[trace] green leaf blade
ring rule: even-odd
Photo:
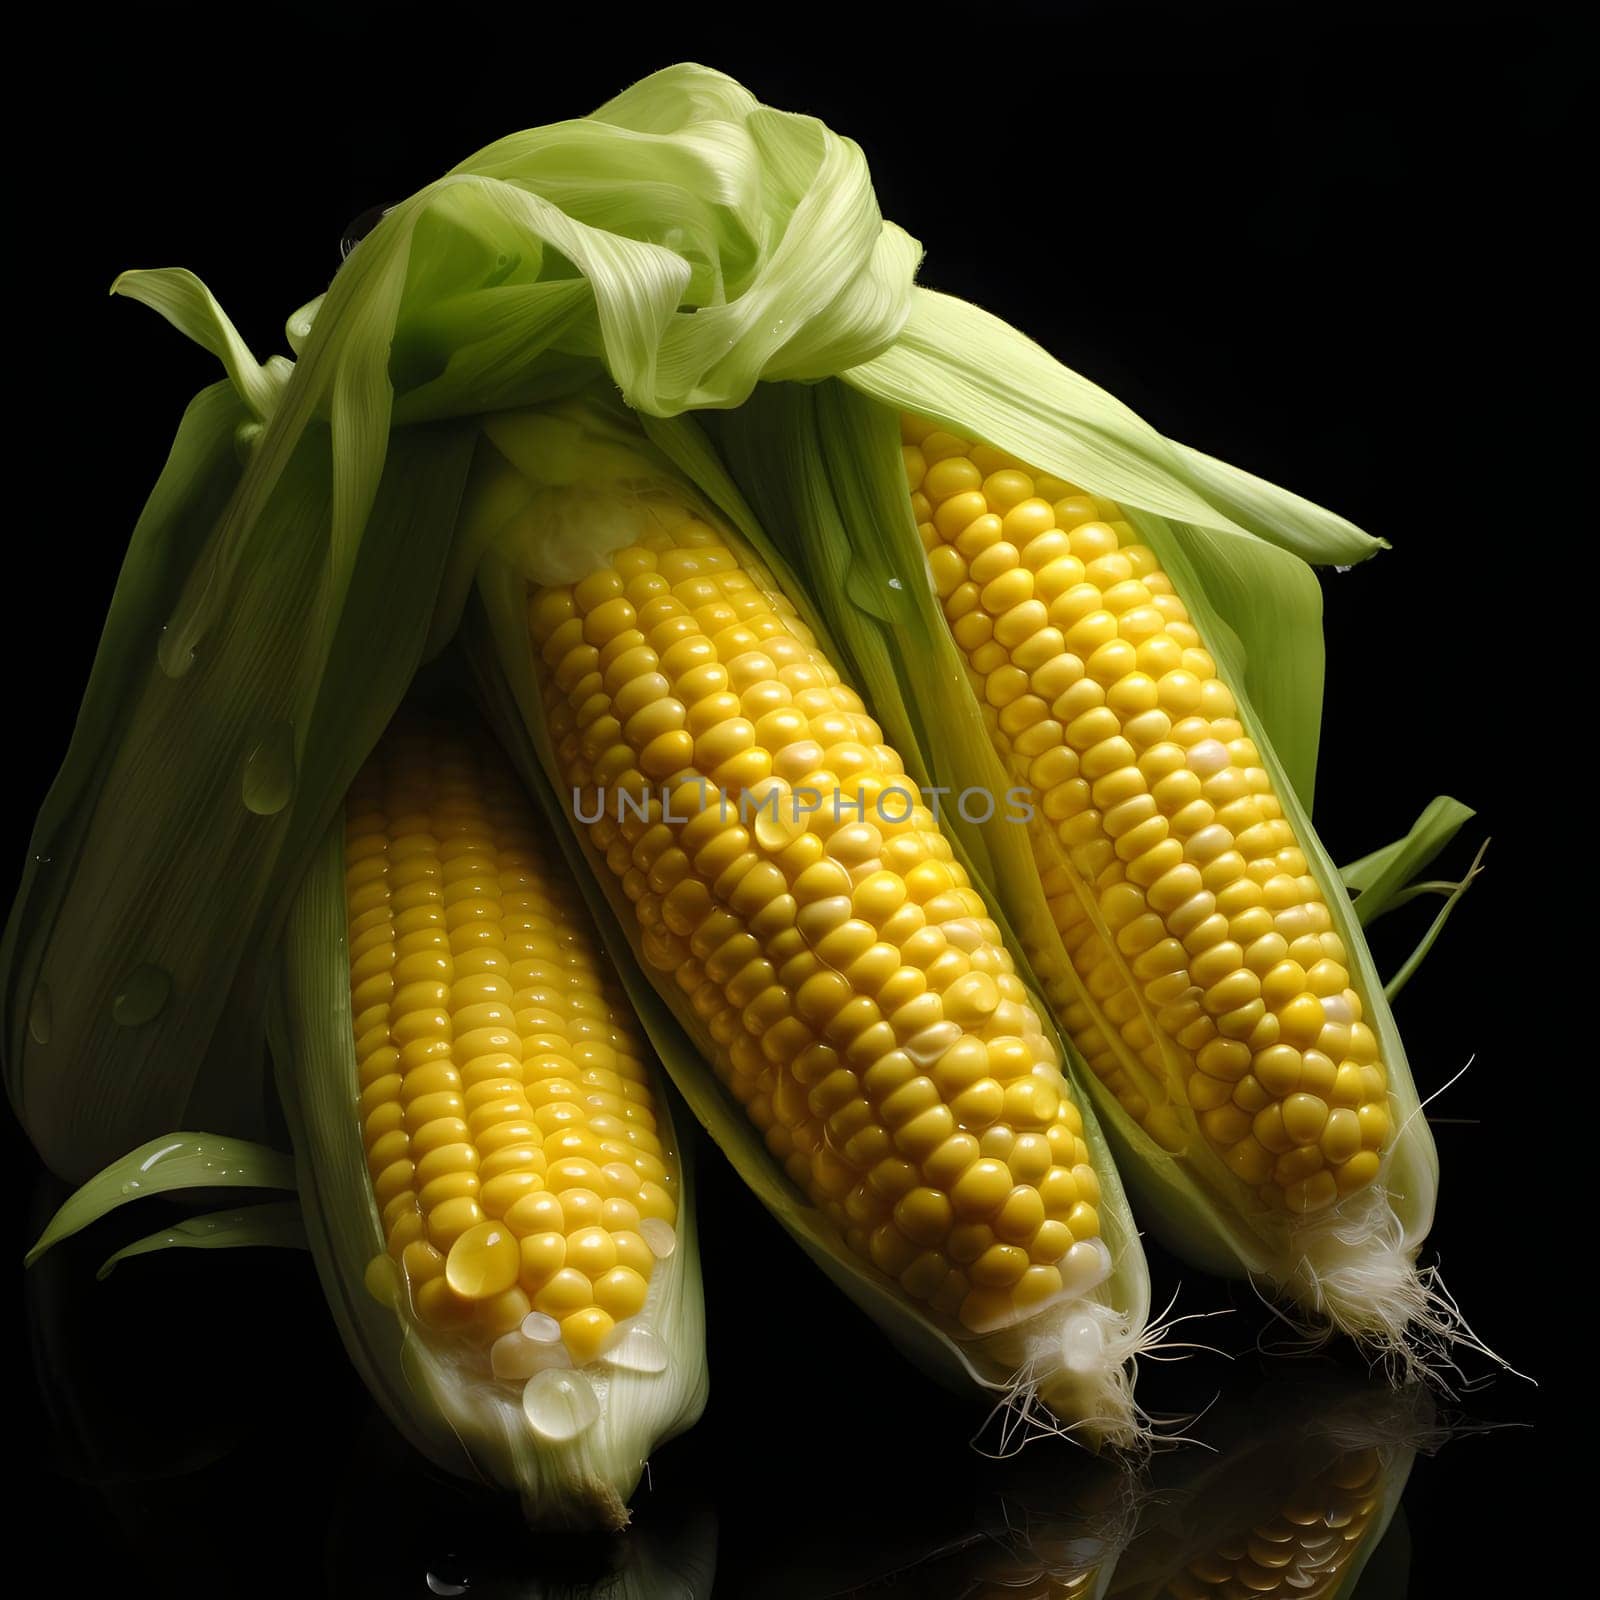
[[[1475,812],[1455,798],[1443,794],[1430,801],[1406,835],[1338,870],[1346,889],[1357,891],[1354,906],[1355,915],[1364,927],[1396,903],[1401,890],[1445,848]]]
[[[308,1248],[299,1202],[280,1202],[209,1213],[187,1219],[131,1243],[110,1255],[96,1272],[97,1279],[104,1280],[125,1260],[171,1248],[215,1249],[249,1247]]]
[[[24,1260],[30,1266],[41,1254],[119,1207],[136,1200],[185,1189],[240,1188],[295,1190],[296,1180],[293,1159],[283,1152],[253,1142],[205,1134],[178,1132],[152,1140],[110,1164],[74,1192],[57,1211]]]

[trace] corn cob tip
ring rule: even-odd
[[[1027,1323],[1003,1331],[990,1341],[989,1356],[1013,1371],[975,1444],[981,1453],[999,1460],[1010,1456],[1037,1437],[1067,1437],[1095,1453],[1108,1452],[1139,1459],[1149,1451],[1154,1429],[1133,1396],[1134,1358],[1164,1337],[1161,1329],[1141,1328],[1124,1312],[1088,1298],[1059,1303]]]
[[[1395,1384],[1430,1383],[1449,1392],[1449,1374],[1459,1373],[1458,1355],[1470,1350],[1510,1372],[1516,1370],[1473,1332],[1442,1280],[1437,1265],[1421,1268],[1417,1263],[1420,1241],[1407,1238],[1387,1195],[1376,1187],[1361,1197],[1359,1208],[1344,1207],[1321,1218],[1307,1220],[1295,1231],[1294,1242],[1300,1253],[1292,1271],[1278,1286],[1304,1314],[1298,1321],[1277,1301],[1275,1308],[1313,1348],[1337,1333],[1351,1338],[1374,1365],[1382,1368]]]
[[[572,1485],[559,1503],[563,1516],[561,1521],[551,1521],[551,1502],[543,1495],[524,1493],[521,1498],[521,1510],[527,1524],[542,1531],[621,1533],[627,1529],[631,1521],[631,1511],[613,1483],[594,1476]]]

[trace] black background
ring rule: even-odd
[[[1386,842],[1440,791],[1480,808],[1442,865],[1460,870],[1488,834],[1487,871],[1397,1008],[1423,1095],[1475,1062],[1435,1108],[1444,1178],[1433,1248],[1479,1333],[1543,1385],[1502,1378],[1460,1409],[1509,1426],[1420,1462],[1407,1495],[1413,1596],[1489,1594],[1512,1569],[1538,1595],[1584,1592],[1582,1531],[1551,1535],[1540,1430],[1587,1261],[1560,1186],[1593,1162],[1591,1001],[1551,919],[1554,898],[1590,892],[1573,867],[1594,847],[1572,764],[1593,740],[1559,657],[1592,653],[1585,495],[1571,382],[1584,380],[1575,235],[1590,40],[1558,8],[1366,14],[1197,6],[1186,12],[994,3],[977,7],[625,14],[591,7],[284,8],[268,17],[157,10],[138,29],[57,12],[12,62],[49,76],[52,112],[12,139],[11,440],[9,861],[21,862],[29,821],[61,756],[125,539],[188,395],[217,376],[211,358],[106,288],[122,267],[183,264],[202,274],[260,357],[283,349],[282,318],[325,284],[349,220],[406,194],[499,133],[584,112],[653,67],[692,57],[732,72],[772,105],[813,112],[866,147],[884,209],[926,245],[923,282],[982,301],[1177,437],[1340,510],[1395,548],[1326,584],[1329,679],[1316,817],[1336,860]],[[530,1572],[559,1557],[497,1534],[498,1518],[399,1461],[341,1353],[305,1260],[273,1252],[149,1260],[96,1288],[90,1270],[109,1244],[157,1225],[148,1215],[49,1261],[11,1321],[32,1336],[13,1366],[11,1592],[67,1593],[114,1580],[124,1593],[424,1593],[427,1567]],[[658,1456],[640,1522],[658,1530],[714,1505],[720,1525],[719,1594],[769,1593],[833,1538],[886,1546],[960,1536],[997,1486],[962,1446],[976,1418],[908,1371],[709,1158],[700,1179],[714,1394],[702,1427]],[[1182,1285],[1181,1309],[1237,1308],[1202,1335],[1241,1357],[1149,1373],[1147,1402],[1177,1410],[1255,1385],[1263,1318],[1248,1292],[1208,1282],[1154,1251],[1157,1301]],[[8,1122],[16,1259],[57,1196]],[[1378,936],[1380,967],[1397,963],[1426,917]]]

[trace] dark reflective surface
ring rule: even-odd
[[[1530,1437],[1515,1427],[1484,1432],[1422,1390],[1393,1391],[1338,1359],[1262,1360],[1249,1346],[1270,1325],[1246,1306],[1190,1328],[1241,1356],[1149,1366],[1140,1390],[1151,1409],[1204,1414],[1164,1424],[1173,1439],[1138,1470],[1045,1438],[1000,1461],[970,1447],[984,1415],[923,1381],[798,1256],[713,1163],[702,1164],[714,1397],[702,1425],[658,1453],[627,1534],[607,1539],[537,1537],[521,1527],[514,1504],[432,1472],[397,1438],[360,1389],[325,1315],[308,1258],[284,1251],[180,1252],[127,1263],[102,1284],[92,1274],[105,1254],[152,1225],[154,1207],[130,1208],[46,1257],[26,1276],[25,1301],[36,1408],[27,1421],[27,1457],[40,1465],[49,1498],[83,1538],[50,1551],[49,1578],[71,1586],[112,1578],[124,1593],[543,1597],[870,1596],[1176,1600],[1472,1594],[1442,1561],[1414,1559],[1402,1497],[1417,1466],[1435,1481],[1421,1495],[1424,1525],[1458,1553],[1463,1531],[1438,1524],[1439,1475],[1458,1505],[1488,1453],[1508,1466]],[[61,1188],[39,1178],[28,1223],[47,1216]]]

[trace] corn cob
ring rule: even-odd
[[[445,1469],[518,1491],[528,1520],[540,1526],[620,1528],[649,1451],[695,1421],[706,1400],[703,1311],[686,1180],[662,1088],[571,881],[539,845],[533,809],[482,734],[453,732],[410,718],[390,730],[357,778],[290,908],[269,1039],[295,1158],[236,1139],[175,1133],[128,1153],[80,1188],[55,1215],[28,1260],[120,1204],[176,1188],[297,1188],[299,1199],[195,1218],[119,1250],[105,1265],[167,1246],[309,1245],[351,1357],[401,1433]]]
[[[908,416],[903,457],[933,583],[1001,761],[1037,801],[1029,835],[1071,979],[1052,950],[1031,951],[1041,971],[1056,975],[1050,996],[1087,1064],[1158,1144],[1181,1149],[1190,1122],[1265,1204],[1311,1214],[1375,1180],[1392,1128],[1384,1066],[1324,897],[1233,701],[1170,579],[1115,506]]]
[[[534,814],[499,756],[481,740],[414,723],[391,730],[350,789],[342,832],[297,903],[276,1052],[306,1193],[333,1199],[308,1208],[327,1287],[336,1304],[353,1276],[364,1282],[389,1345],[397,1319],[408,1365],[439,1414],[399,1418],[413,1434],[453,1436],[479,1470],[520,1490],[529,1519],[542,1524],[618,1526],[649,1449],[696,1417],[705,1397],[698,1283],[671,1120],[634,1019],[615,988],[573,885],[538,842]],[[349,942],[343,1040],[323,1058],[320,944],[333,918]],[[383,1335],[350,1341],[359,1362],[382,1361]],[[460,1465],[435,1437],[429,1452]]]
[[[1002,452],[912,417],[903,422],[901,451],[923,576],[996,770],[1029,798],[1029,825],[1007,858],[1005,906],[1116,1134],[1157,1229],[1207,1266],[1256,1274],[1301,1308],[1312,1337],[1331,1323],[1404,1371],[1430,1365],[1448,1340],[1475,1341],[1415,1258],[1431,1214],[1436,1162],[1386,1005],[1343,892],[1275,761],[1204,635],[1167,561],[1178,553],[1161,518],[1126,516],[1119,505]],[[972,781],[971,747],[950,748],[950,769]]]
[[[1077,1110],[992,921],[863,705],[816,649],[812,635],[764,572],[750,570],[709,524],[686,514],[618,551],[581,583],[537,589],[530,598],[532,641],[543,668],[549,732],[579,816],[596,815],[588,834],[635,909],[649,966],[677,982],[715,1043],[718,1069],[790,1176],[858,1253],[898,1280],[907,1293],[982,1334],[1102,1281],[1110,1269],[1095,1207],[1100,1195]],[[849,808],[796,816],[795,791],[850,800]],[[605,816],[607,791],[633,794],[643,815]],[[666,785],[668,800],[651,800],[649,784]]]
[[[1315,579],[1303,563],[1235,531],[1227,544],[1092,494],[1004,449],[885,407],[835,384],[761,394],[716,425],[736,482],[768,520],[795,529],[794,559],[819,576],[817,593],[884,713],[886,728],[950,794],[949,822],[1016,938],[1083,1068],[1077,1079],[1114,1141],[1123,1177],[1163,1241],[1205,1269],[1255,1277],[1298,1311],[1308,1337],[1347,1331],[1400,1371],[1430,1366],[1449,1342],[1477,1343],[1417,1255],[1430,1223],[1438,1166],[1401,1045],[1347,896],[1315,837],[1259,712],[1241,695],[1241,637],[1265,645],[1269,633],[1255,599],[1237,586],[1246,567],[1314,629]],[[1321,656],[1291,655],[1305,675],[1272,706],[1315,708]],[[1298,783],[1306,786],[1315,737],[1299,742]],[[1230,600],[1231,631],[1198,572]],[[991,801],[969,815],[958,797],[974,790]],[[1012,412],[992,406],[1003,437]]]
[[[762,560],[634,437],[617,455],[590,448],[598,478],[567,493],[540,487],[505,544],[518,573],[505,606],[521,606],[526,632],[511,670],[532,674],[524,714],[605,889],[630,927],[648,972],[682,1017],[774,1165],[825,1221],[835,1250],[961,1341],[1011,1334],[1016,1348],[1052,1329],[1046,1372],[1072,1358],[1115,1373],[1129,1336],[1094,1298],[1114,1269],[1100,1211],[1107,1171],[1091,1152],[1080,1107],[1061,1073],[1058,1054],[987,909],[892,748]],[[556,457],[548,429],[572,426],[571,414],[501,419],[489,433],[525,473]],[[1082,1396],[1056,1400],[1077,1424]]]
[[[660,1102],[647,1073],[634,1020],[607,980],[572,887],[540,857],[530,811],[507,771],[458,739],[393,733],[354,785],[346,806],[346,874],[355,1044],[364,1146],[387,1241],[418,1316],[430,1326],[490,1341],[496,1374],[525,1377],[546,1364],[585,1366],[619,1343],[619,1328],[643,1309],[655,1263],[676,1248],[676,1157],[661,1141]],[[647,1352],[655,1339],[643,1335],[629,1347]]]

